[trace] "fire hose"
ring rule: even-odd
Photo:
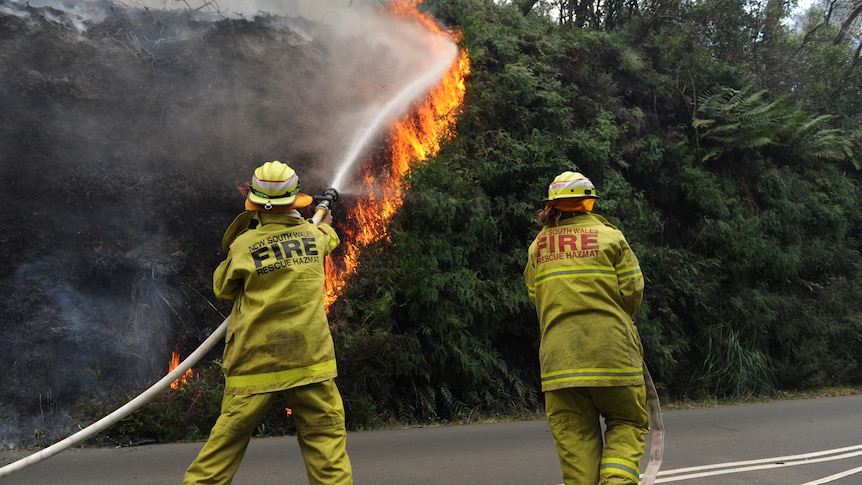
[[[643,366],[646,386],[652,433],[650,448],[650,458],[645,471],[641,478],[640,485],[653,485],[655,481],[663,459],[664,441],[664,429],[659,397],[653,380],[644,362]]]
[[[173,370],[149,388],[127,403],[110,414],[60,441],[42,450],[0,468],[0,479],[57,454],[64,450],[82,442],[109,427],[141,407],[147,402],[166,389],[174,382],[185,374],[191,367],[197,363],[225,336],[228,324],[229,316],[221,324],[200,346]],[[338,193],[335,188],[330,187],[325,190],[323,196],[315,196],[314,200],[318,202],[312,220],[313,225],[318,225],[330,209],[331,203],[338,199]]]

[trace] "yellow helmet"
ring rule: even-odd
[[[313,200],[311,196],[301,193],[296,172],[286,164],[276,160],[264,163],[255,170],[251,182],[247,198],[249,202],[262,206],[268,211],[274,206],[284,207],[288,206],[298,208],[305,207],[311,204]]]
[[[598,197],[595,187],[589,179],[580,173],[576,172],[566,171],[557,176],[550,184],[548,190],[548,197],[543,201],[547,202],[561,199],[576,198],[582,198],[597,199]]]

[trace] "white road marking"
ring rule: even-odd
[[[801,454],[753,460],[723,463],[659,471],[655,483],[665,483],[704,477],[750,471],[801,465],[838,460],[862,455],[862,444],[847,447]],[[862,472],[862,467],[858,467],[800,485],[820,485],[858,473]],[[677,475],[663,478],[663,475]],[[708,472],[701,472],[706,470],[715,470]],[[682,473],[686,475],[678,475]]]
[[[660,471],[656,483],[665,483],[696,478],[727,474],[816,463],[849,458],[862,455],[862,444],[848,447],[803,454],[761,459],[700,466]],[[821,480],[835,479],[861,472],[862,469],[853,469],[831,477],[827,477]],[[813,485],[828,482],[818,481],[809,485]]]
[[[857,468],[848,470],[826,477],[813,481],[807,482],[801,485],[819,485],[823,484],[861,472],[862,472],[862,466]]]

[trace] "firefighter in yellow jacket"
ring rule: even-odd
[[[346,449],[346,434],[343,401],[333,379],[337,374],[335,354],[324,305],[324,259],[341,241],[330,225],[332,218],[329,213],[318,226],[304,219],[296,209],[309,206],[313,199],[300,191],[297,174],[286,164],[272,160],[255,169],[243,213],[227,229],[222,244],[228,255],[214,272],[214,292],[219,299],[234,301],[226,332],[223,365],[225,386],[221,412],[206,443],[185,474],[183,484],[229,484],[237,471],[253,432],[279,393],[284,395],[294,418],[298,442],[305,464],[309,483],[323,485],[353,484],[352,469]]]
[[[550,185],[544,207],[538,215],[542,229],[530,246],[524,274],[529,296],[536,307],[541,333],[539,354],[542,390],[545,396],[546,416],[555,441],[566,485],[627,485],[639,483],[639,463],[645,451],[645,435],[650,431],[643,366],[643,348],[632,318],[642,302],[644,283],[638,261],[622,233],[601,216],[591,213],[597,196],[593,183],[580,173],[567,171],[557,176]],[[606,430],[603,436],[599,417],[605,418]]]

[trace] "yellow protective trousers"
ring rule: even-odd
[[[297,439],[305,464],[308,480],[311,485],[353,485],[352,468],[346,449],[346,434],[343,401],[333,379],[281,391],[292,413],[297,432]],[[221,414],[213,427],[207,442],[185,473],[182,485],[201,484],[230,484],[239,467],[254,430],[270,408],[278,392],[248,395],[225,395],[222,403]]]
[[[645,436],[650,430],[645,385],[635,386],[591,387],[572,387],[545,392],[546,413],[558,453],[565,485],[630,485],[639,483],[640,461],[645,451]],[[606,428],[603,438],[600,417],[604,417]]]

